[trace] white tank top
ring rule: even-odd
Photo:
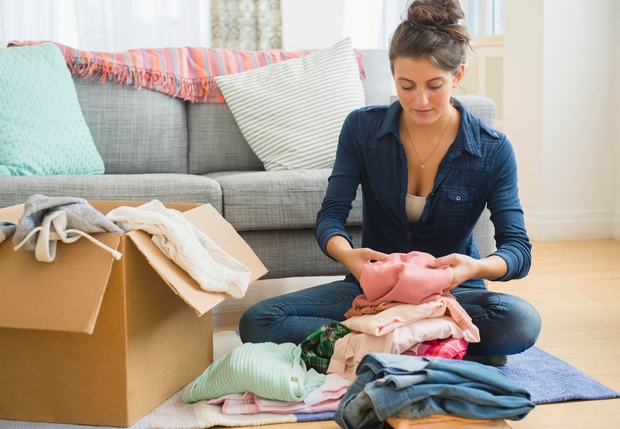
[[[411,223],[416,223],[419,219],[423,211],[426,201],[426,197],[422,197],[408,194],[406,196],[406,210],[408,221]]]

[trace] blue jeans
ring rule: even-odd
[[[344,314],[351,308],[353,299],[363,292],[357,283],[341,280],[270,298],[251,306],[242,316],[239,325],[241,340],[245,342],[272,342],[277,343],[290,342],[299,344],[309,335],[325,324],[345,320]],[[475,356],[488,356],[518,354],[535,344],[541,329],[541,318],[536,309],[526,301],[516,296],[498,293],[478,288],[457,287],[451,291],[460,304],[472,318],[474,324],[480,329],[481,343],[469,343],[468,354]]]
[[[365,356],[357,370],[358,377],[346,392],[340,403],[334,419],[340,427],[347,429],[367,428],[372,429],[382,429],[384,421],[391,417],[422,418],[438,414],[457,416],[475,419],[502,419],[521,420],[534,408],[529,392],[495,368],[472,362],[446,359],[438,359],[379,353],[372,353]]]

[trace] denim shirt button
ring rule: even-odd
[[[411,235],[411,232],[407,232],[407,237],[411,237],[412,233]]]
[[[455,200],[456,198],[456,201],[461,201],[461,196],[456,196]]]
[[[421,218],[421,220],[420,218],[421,222],[425,222],[426,220],[426,218]]]

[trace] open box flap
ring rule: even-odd
[[[226,292],[211,292],[201,289],[197,282],[184,270],[164,255],[153,243],[149,234],[139,230],[135,230],[127,234],[148,260],[150,264],[174,291],[189,305],[194,309],[198,315],[203,315],[229,296]],[[186,219],[206,234],[227,253],[248,267],[251,272],[251,283],[267,273],[267,269],[250,247],[234,229],[231,224],[222,217],[212,205],[208,204],[183,212]]]
[[[0,275],[0,327],[77,332],[92,334],[114,260],[111,254],[83,238],[71,244],[59,242],[55,260],[50,263],[37,261],[33,253],[14,251],[12,238],[0,243],[0,259],[3,271]],[[112,249],[118,250],[122,235],[115,233],[92,234],[92,236]],[[0,214],[5,214],[3,209]]]
[[[0,221],[8,221],[12,222],[16,224],[18,223],[24,211],[24,203],[19,205],[11,206],[4,208],[0,209]]]

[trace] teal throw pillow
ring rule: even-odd
[[[37,175],[100,174],[104,173],[104,163],[95,145],[79,104],[74,83],[69,70],[60,49],[51,43],[35,46],[0,48],[0,176]]]

